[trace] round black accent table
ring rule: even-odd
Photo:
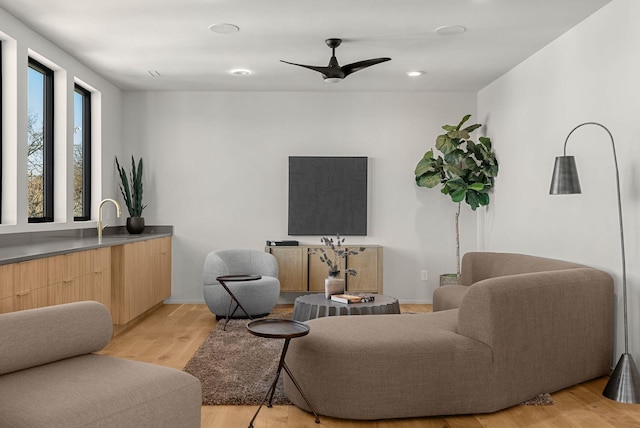
[[[256,336],[275,339],[285,339],[284,345],[282,350],[276,375],[274,380],[249,424],[249,428],[253,428],[253,422],[269,396],[267,407],[272,407],[272,401],[276,386],[282,369],[286,372],[315,416],[315,422],[319,423],[319,417],[286,364],[285,359],[286,353],[291,339],[307,335],[310,329],[308,325],[300,322],[286,319],[261,319],[252,321],[246,326],[250,333]]]
[[[238,308],[242,309],[248,317],[249,319],[253,319],[249,313],[245,309],[238,300],[226,284],[226,282],[231,282],[252,281],[261,279],[261,275],[247,275],[243,274],[241,275],[229,275],[219,276],[215,279],[220,283],[220,285],[224,288],[231,298],[225,319],[225,323],[223,327],[223,331],[226,331],[226,326],[229,320],[235,313]],[[230,312],[231,306],[235,300],[236,306],[232,312]]]

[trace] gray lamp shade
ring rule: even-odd
[[[581,194],[581,188],[574,156],[561,156],[556,157],[550,190],[550,194]]]

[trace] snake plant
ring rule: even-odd
[[[133,156],[131,158],[131,170],[128,176],[126,170],[122,167],[120,165],[117,158],[115,159],[118,172],[121,181],[119,185],[124,200],[129,212],[130,217],[141,217],[143,211],[146,206],[142,204],[143,188],[142,176],[143,172],[143,161],[140,157],[137,167]]]

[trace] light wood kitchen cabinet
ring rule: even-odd
[[[89,300],[94,300],[102,303],[111,310],[110,275],[110,248],[101,248],[66,254],[47,258],[48,264],[48,304],[51,305]]]
[[[278,262],[279,277],[281,292],[324,292],[324,281],[328,274],[327,265],[321,262],[317,250],[326,247],[316,246],[269,246],[264,249],[275,256]],[[345,282],[347,291],[352,292],[366,292],[383,294],[382,256],[383,250],[382,246],[370,245],[366,246],[353,246],[352,248],[364,247],[365,251],[353,256],[347,257],[346,268],[356,269],[357,276],[348,275]],[[344,265],[339,277],[344,278]]]
[[[78,301],[87,300],[97,300],[111,308],[110,277],[110,248],[102,248],[37,259],[10,264],[0,266],[0,313],[9,312]]]
[[[111,312],[116,332],[123,328],[126,323],[133,320],[171,295],[171,237],[162,237],[107,247],[75,252],[4,265],[0,265],[0,313],[8,312],[86,300],[93,300],[103,303]]]
[[[126,324],[158,304],[171,295],[171,237],[160,238],[136,242],[112,247],[111,258],[112,267],[111,278],[112,315],[114,324]]]

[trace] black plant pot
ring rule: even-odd
[[[127,231],[131,234],[139,234],[143,232],[145,225],[144,217],[128,217],[126,223],[126,227]]]

